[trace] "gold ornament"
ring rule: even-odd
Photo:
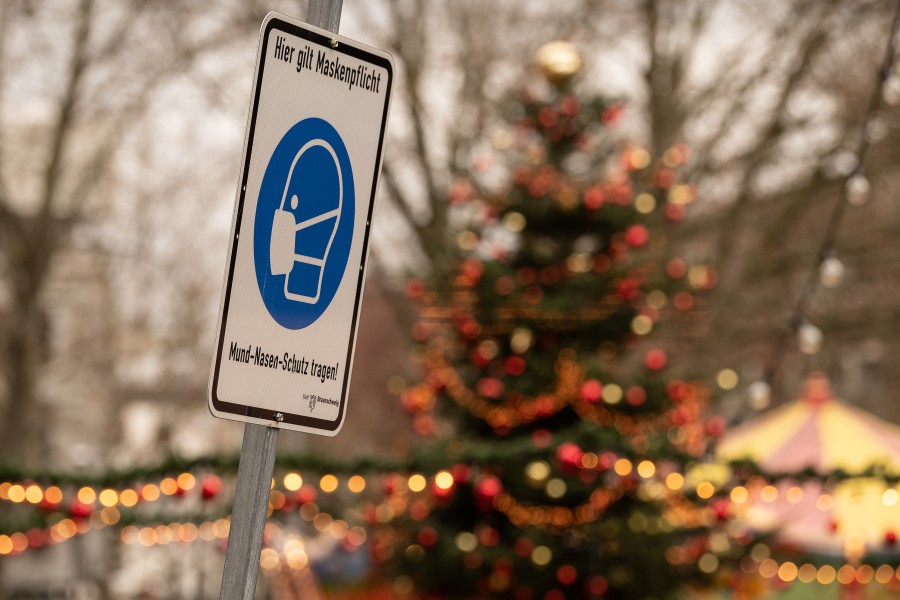
[[[582,65],[582,60],[574,45],[566,41],[553,41],[544,44],[538,50],[536,56],[536,64],[546,78],[552,83],[556,85],[564,84],[580,70]]]

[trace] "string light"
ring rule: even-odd
[[[845,193],[847,201],[851,206],[862,206],[868,202],[871,194],[871,186],[867,177],[862,172],[856,172],[848,178],[845,184]]]
[[[438,383],[445,387],[450,398],[473,415],[484,419],[493,427],[503,426],[508,427],[530,422],[540,416],[553,415],[569,405],[571,399],[577,397],[577,393],[583,380],[583,373],[577,362],[564,351],[560,353],[556,366],[558,379],[554,390],[532,397],[520,397],[515,407],[505,406],[483,398],[468,387],[463,378],[452,366],[444,355],[442,349],[434,345],[428,355],[428,368],[436,382],[428,384],[432,386]]]
[[[611,506],[624,495],[624,490],[620,487],[615,486],[607,489],[599,488],[593,491],[589,500],[575,507],[568,507],[553,505],[531,505],[519,501],[507,493],[502,491],[495,496],[493,503],[494,508],[508,517],[511,523],[520,528],[527,527],[567,529],[571,527],[596,521]]]
[[[810,355],[818,353],[821,349],[823,338],[822,331],[816,326],[808,322],[804,322],[798,327],[797,336],[798,345],[801,352],[805,354]]]
[[[838,287],[842,283],[845,272],[844,264],[832,253],[829,251],[820,265],[819,270],[819,280],[823,287],[831,289]]]
[[[185,472],[175,478],[167,477],[157,483],[149,483],[132,487],[118,488],[85,485],[70,493],[64,494],[59,485],[52,484],[45,487],[35,483],[26,484],[11,482],[0,483],[0,501],[8,501],[16,503],[28,503],[50,508],[57,507],[68,501],[76,501],[85,506],[92,506],[96,503],[111,508],[119,506],[131,508],[140,503],[156,502],[163,495],[182,495],[196,487],[197,479],[192,473]]]
[[[186,472],[174,477],[167,477],[158,482],[121,490],[83,486],[69,493],[74,501],[81,502],[90,513],[62,519],[46,528],[0,534],[0,556],[19,553],[48,544],[58,544],[90,531],[118,525],[123,519],[119,507],[130,508],[141,502],[157,501],[167,495],[175,497],[168,502],[180,502],[185,488],[172,489],[172,482],[182,484],[189,489],[200,488],[204,499],[208,498],[196,475]],[[197,523],[189,522],[139,526],[133,524],[122,527],[120,534],[123,543],[148,547],[178,542],[209,541],[227,538],[229,527],[227,518]],[[345,540],[353,547],[360,547],[368,537],[364,529],[332,516],[311,502],[301,500],[300,516],[336,540]],[[35,483],[23,484],[2,481],[0,485],[0,500],[55,506],[61,506],[66,495],[58,485],[50,485],[45,489]],[[273,487],[270,493],[270,511],[295,510],[296,505],[288,502],[285,493]],[[302,478],[299,473],[292,472],[283,477],[284,489],[295,492],[301,490]],[[365,477],[354,475],[347,480],[347,490],[354,495],[366,489]],[[334,474],[325,474],[319,482],[323,492],[336,491],[338,480]],[[435,476],[436,485],[453,487],[452,475],[447,471],[440,471]],[[413,475],[413,487],[418,488],[419,479],[426,481],[422,475]],[[406,510],[405,502],[392,511],[391,516]],[[294,566],[302,562],[295,555]]]
[[[739,384],[739,375],[732,369],[727,368],[721,370],[717,373],[716,380],[718,386],[724,390],[732,390]]]
[[[741,570],[749,574],[755,573],[765,579],[777,579],[785,583],[789,583],[796,580],[805,583],[816,582],[823,585],[830,585],[836,581],[843,585],[859,584],[867,585],[874,580],[881,584],[887,584],[894,580],[900,580],[900,567],[894,567],[888,564],[881,564],[877,566],[866,564],[853,564],[847,563],[837,567],[828,564],[817,567],[809,562],[798,566],[794,561],[786,561],[780,562],[772,558],[765,558],[758,561],[747,555],[746,560],[741,560]]]
[[[762,410],[768,407],[771,401],[771,386],[766,380],[757,380],[748,387],[747,392],[748,402],[750,407],[755,410]]]
[[[151,483],[121,490],[84,486],[72,494],[100,504],[88,519],[64,519],[42,534],[50,542],[59,543],[93,529],[100,529],[118,524],[122,518],[117,506],[130,507],[146,497],[164,498],[162,486],[175,497],[167,502],[178,502],[184,494],[171,491],[171,483],[180,481],[194,488],[200,488],[197,476],[183,473],[176,477],[165,477],[159,484]],[[618,483],[608,487],[596,489],[588,501],[578,506],[570,507],[528,505],[503,492],[495,499],[495,509],[507,513],[512,523],[524,527],[533,526],[558,530],[594,521],[625,492]],[[228,522],[222,519],[194,525],[189,523],[148,526],[127,525],[121,530],[122,542],[147,547],[181,541],[220,539],[227,535]],[[310,501],[301,501],[300,515],[323,533],[327,533],[336,539],[346,539],[355,545],[362,544],[367,537],[364,529],[351,527],[347,522],[332,516]],[[419,504],[428,513],[427,503],[420,499],[408,505],[404,497],[407,488],[412,492],[423,491],[428,480],[421,474],[412,474],[407,480],[396,474],[406,484],[389,492],[389,498],[378,507],[379,521],[384,523],[404,513],[414,517]],[[39,491],[44,498],[63,499],[64,495],[59,486],[49,486],[45,490],[34,484],[23,485],[6,482],[0,485],[4,497],[8,498],[11,489],[15,498],[21,495],[36,499]],[[652,478],[659,471],[657,465],[648,460],[633,462],[613,457],[617,471],[629,474],[635,469],[642,478]],[[24,534],[17,533],[0,538],[0,554],[24,551]],[[270,510],[296,510],[287,501],[285,493],[273,486],[270,497]],[[285,490],[303,495],[302,488],[296,488],[304,479],[300,473],[290,472],[279,481]],[[435,472],[432,480],[436,489],[450,489],[454,484],[454,476],[448,469]],[[318,482],[322,492],[337,491],[337,476],[325,473]],[[351,493],[363,492],[366,480],[358,474],[347,479],[346,486]],[[547,487],[550,497],[560,497],[566,494],[566,482],[555,477],[552,488]],[[614,463],[606,462],[602,468],[596,454],[586,453],[594,459],[588,461],[590,468],[606,469]],[[679,475],[669,472],[668,481]]]
[[[870,126],[882,102],[890,104],[900,96],[896,93],[897,77],[891,73],[895,51],[895,41],[900,23],[900,3],[896,3],[882,62],[878,71],[878,79],[875,87],[870,94],[858,138],[856,151],[839,152],[836,157],[850,167],[849,177],[845,180],[843,197],[835,205],[827,224],[813,272],[809,276],[794,306],[788,324],[802,322],[818,286],[831,287],[829,283],[839,284],[844,270],[829,260],[847,206],[859,206],[867,203],[871,195],[871,184],[862,169],[872,138]],[[785,329],[776,344],[766,371],[771,377],[782,362],[782,356],[791,332]],[[802,353],[815,354],[821,344],[821,331],[805,330],[805,339],[799,339]]]

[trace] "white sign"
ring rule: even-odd
[[[362,292],[370,229],[393,77],[393,63],[389,54],[273,12],[263,22],[236,207],[209,387],[209,407],[214,416],[328,435],[338,433],[345,415]]]

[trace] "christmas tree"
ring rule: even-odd
[[[678,182],[678,170],[688,158],[686,147],[669,148],[655,161],[646,149],[620,143],[615,129],[623,106],[598,97],[574,93],[573,77],[581,61],[568,44],[556,43],[543,49],[542,76],[507,104],[506,126],[491,134],[491,155],[475,160],[472,173],[452,187],[459,254],[449,277],[409,282],[408,293],[422,304],[422,318],[412,333],[422,344],[423,381],[404,390],[403,402],[415,416],[417,431],[431,438],[446,467],[433,480],[430,502],[413,503],[388,524],[392,533],[374,537],[391,543],[393,551],[376,545],[375,557],[391,561],[403,571],[402,586],[428,598],[662,598],[677,592],[679,582],[694,576],[709,537],[700,532],[716,522],[716,510],[703,501],[713,494],[685,484],[685,466],[704,451],[708,425],[702,423],[703,393],[699,387],[674,378],[666,348],[654,345],[652,332],[662,319],[692,310],[698,290],[714,285],[712,271],[665,255],[663,228],[680,217],[693,197],[692,187]]]

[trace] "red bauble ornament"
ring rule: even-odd
[[[556,453],[556,457],[563,468],[569,471],[574,471],[582,466],[582,460],[584,453],[581,448],[571,442],[565,442],[558,447]]]
[[[542,418],[554,414],[556,409],[552,398],[547,396],[541,396],[535,400],[533,407],[538,416]]]
[[[532,442],[536,448],[545,448],[549,446],[552,441],[552,433],[545,429],[537,429],[532,434]]]
[[[504,366],[507,373],[512,376],[516,376],[521,375],[525,370],[526,366],[526,362],[521,356],[509,356],[504,362]]]
[[[618,457],[614,453],[610,452],[604,452],[598,456],[598,463],[595,469],[599,471],[604,471],[612,467],[616,461]]]
[[[632,406],[640,406],[645,403],[647,396],[646,392],[643,388],[636,386],[631,386],[626,393],[626,402]]]
[[[691,413],[687,411],[682,407],[678,407],[670,412],[669,418],[672,424],[679,427],[684,425],[691,420]]]
[[[711,437],[716,438],[722,435],[726,428],[726,422],[724,418],[719,416],[709,418],[706,424],[706,433]]]
[[[465,180],[459,180],[461,181],[454,182],[448,193],[448,201],[452,204],[462,204],[470,200],[473,194],[473,189],[470,183]]]
[[[418,531],[417,537],[418,541],[422,546],[427,548],[432,546],[438,542],[438,533],[433,527],[425,527]]]
[[[477,259],[471,258],[473,259],[468,259],[463,262],[460,268],[461,274],[467,279],[468,279],[471,285],[477,284],[481,277],[484,271],[484,263]]]
[[[432,416],[425,414],[420,414],[415,416],[413,424],[416,433],[423,437],[428,437],[434,435],[436,432],[436,423]]]
[[[660,349],[651,349],[645,356],[645,366],[649,369],[655,371],[663,369],[667,363],[667,357],[664,351]]]
[[[670,169],[664,168],[659,170],[656,176],[657,186],[664,189],[667,189],[671,187],[675,184],[677,180],[675,172]],[[669,206],[677,206],[675,205],[669,204]]]
[[[550,107],[544,107],[540,109],[538,116],[538,120],[544,128],[549,128],[555,125],[558,120],[558,116],[556,112]]]
[[[685,206],[667,203],[665,209],[665,213],[668,220],[675,222],[680,221],[684,218],[686,211]]]
[[[715,516],[718,521],[726,521],[729,515],[729,510],[730,506],[728,501],[723,499],[719,499],[714,501],[711,505],[711,507]]]
[[[524,557],[528,557],[532,551],[535,546],[534,542],[530,538],[524,537],[518,537],[514,543],[513,549],[519,556]]]
[[[885,532],[884,538],[885,544],[889,546],[894,546],[897,542],[897,534],[893,530],[889,530]]]
[[[475,490],[478,495],[488,499],[493,499],[502,489],[502,484],[498,478],[492,475],[485,475],[479,479],[475,486]]]
[[[559,582],[565,585],[571,585],[577,578],[577,571],[574,566],[567,564],[560,567],[557,571],[557,578]]]
[[[489,398],[499,398],[503,393],[504,389],[504,385],[499,379],[492,377],[486,377],[478,380],[476,384],[476,390],[481,396]]]
[[[25,535],[28,542],[28,547],[34,549],[38,549],[47,544],[49,538],[41,529],[33,528],[26,531]]]
[[[459,329],[463,336],[468,339],[473,340],[480,336],[482,329],[481,325],[477,322],[471,319],[460,323]]]
[[[201,498],[204,500],[210,500],[217,496],[221,491],[223,486],[220,477],[213,475],[208,475],[203,478],[201,482]]]
[[[576,97],[570,96],[566,96],[560,100],[559,104],[560,106],[560,112],[569,117],[573,116],[579,112],[580,108],[580,102]]]
[[[425,499],[420,498],[414,501],[413,501],[408,510],[408,513],[411,518],[416,521],[422,521],[426,519],[430,512],[430,505]]]
[[[609,269],[611,265],[611,260],[609,256],[605,254],[596,254],[593,259],[593,268],[595,272],[600,273],[606,273]]]
[[[636,297],[640,289],[640,283],[635,278],[628,277],[619,281],[616,290],[619,296],[620,296],[625,300],[631,300]]]
[[[462,464],[455,464],[450,470],[450,472],[453,477],[455,484],[459,484],[463,483],[468,482],[470,474],[470,470],[468,465]]]
[[[672,400],[676,402],[682,401],[686,399],[690,390],[687,384],[679,380],[673,380],[668,383],[667,388],[667,393]]]
[[[603,387],[601,382],[595,379],[589,379],[583,383],[580,389],[580,397],[590,403],[597,403],[601,399]]]
[[[594,576],[588,581],[587,586],[590,593],[596,596],[602,596],[608,589],[608,583],[605,577],[601,576]]]
[[[492,547],[497,545],[500,540],[500,534],[496,529],[489,527],[484,527],[478,531],[478,537],[480,544],[486,547]]]
[[[584,195],[583,200],[585,207],[591,210],[597,210],[604,204],[604,195],[602,189],[598,186],[588,188]]]
[[[625,233],[627,242],[633,247],[640,247],[645,245],[649,240],[650,234],[645,226],[637,224],[629,227],[628,228]]]
[[[610,107],[603,111],[601,115],[601,120],[604,125],[610,126],[616,123],[621,117],[624,111],[624,106],[620,104],[610,106]]]
[[[366,503],[362,508],[361,512],[364,522],[370,525],[374,525],[379,522],[377,512],[376,506],[371,503]]]
[[[298,504],[302,505],[310,502],[314,502],[318,495],[317,491],[313,486],[305,485],[300,488],[296,495],[296,499]]]
[[[476,483],[474,489],[476,499],[476,503],[480,509],[486,511],[492,508],[493,499],[502,491],[502,484],[498,478],[492,475],[484,475]]]
[[[679,258],[676,258],[669,261],[666,268],[667,275],[673,279],[679,279],[683,277],[687,274],[687,265],[685,261]]]
[[[90,517],[94,509],[92,505],[83,503],[76,499],[71,503],[69,510],[70,515],[74,518],[81,518],[81,519]]]
[[[684,291],[676,293],[673,299],[673,304],[677,310],[682,311],[690,310],[694,304],[694,299],[690,292]]]

